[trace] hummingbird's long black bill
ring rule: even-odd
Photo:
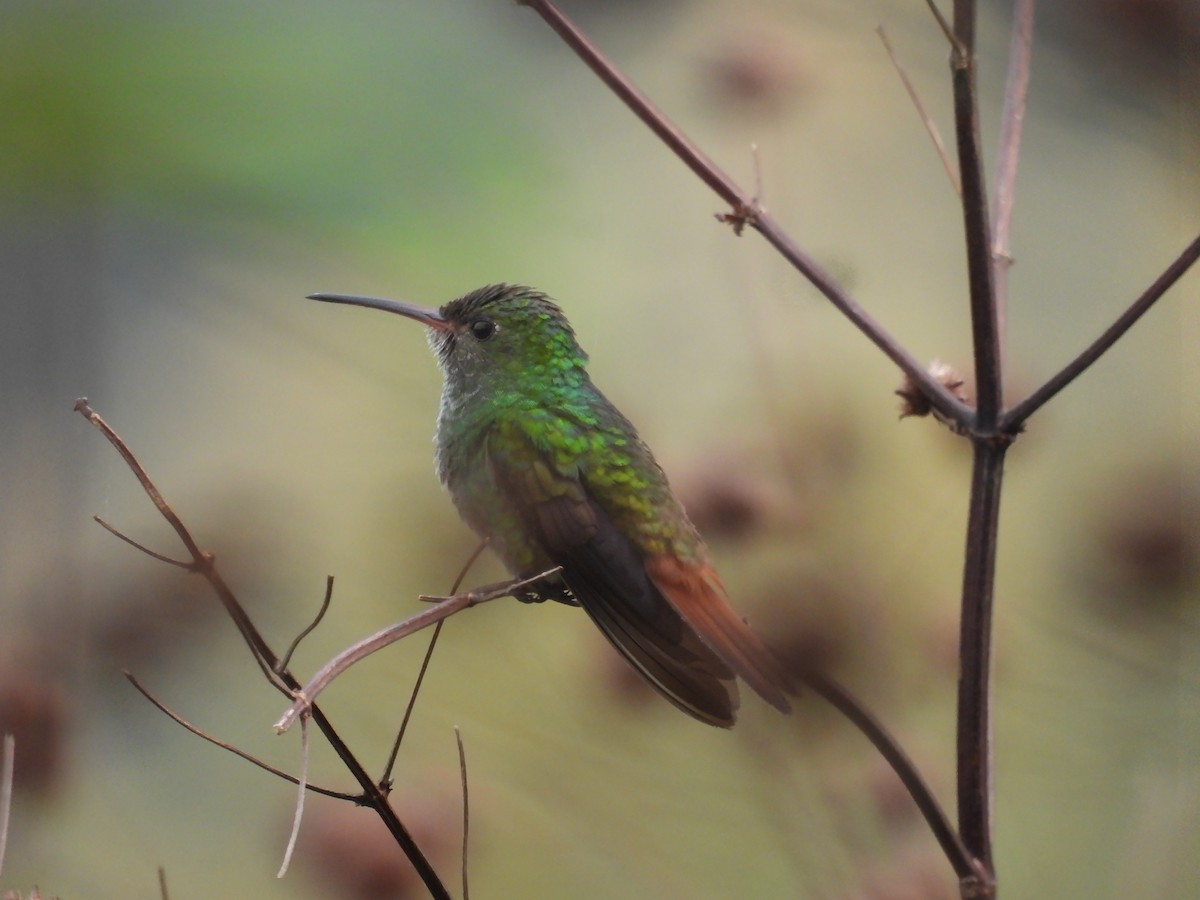
[[[404,302],[385,299],[343,294],[322,292],[308,295],[307,299],[371,308],[398,314],[422,323],[429,327],[441,330],[448,330],[453,326],[437,309],[424,307]]]

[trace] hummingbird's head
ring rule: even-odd
[[[588,355],[579,347],[569,322],[557,304],[538,291],[519,285],[497,284],[480,288],[452,301],[436,310],[396,301],[337,294],[313,294],[310,299],[364,306],[393,312],[422,323],[429,327],[429,340],[445,376],[448,389],[470,395],[480,389],[525,393],[559,383],[577,383],[587,379],[584,370]]]

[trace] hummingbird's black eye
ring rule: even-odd
[[[487,318],[480,318],[473,321],[469,326],[472,334],[476,339],[482,342],[491,338],[497,330],[497,326],[495,322]]]

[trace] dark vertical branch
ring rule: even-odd
[[[951,66],[966,248],[977,402],[975,427],[972,432],[974,458],[964,564],[960,629],[960,668],[957,720],[957,784],[960,836],[985,873],[993,877],[992,842],[992,736],[990,684],[993,592],[1002,472],[1007,441],[996,434],[1003,405],[999,315],[996,299],[987,193],[980,144],[975,48],[975,4],[969,0],[955,0],[953,26],[955,40]]]
[[[999,328],[995,299],[987,196],[980,145],[974,46],[974,4],[965,0],[956,0],[954,11],[954,31],[956,42],[952,54],[952,72],[956,134],[966,243],[977,400],[976,429],[986,434],[994,433],[1002,406]]]
[[[960,672],[958,702],[957,784],[958,788],[959,831],[964,844],[979,861],[986,872],[993,873],[991,843],[992,807],[992,744],[990,705],[991,630],[997,532],[1003,469],[1006,443],[975,442],[963,583],[963,598],[960,628]]]

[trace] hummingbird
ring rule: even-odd
[[[667,477],[630,421],[593,384],[586,369],[587,358],[561,308],[547,295],[526,286],[499,284],[479,288],[437,309],[392,300],[333,293],[314,293],[308,298],[393,312],[424,325],[444,378],[435,436],[437,473],[462,519],[495,551],[512,575],[521,580],[559,566],[561,572],[514,593],[523,602],[555,601],[582,607],[617,651],[669,702],[704,723],[731,728],[739,705],[738,676],[778,711],[788,712],[792,682],[772,652],[733,609],[704,542],[670,487]]]

